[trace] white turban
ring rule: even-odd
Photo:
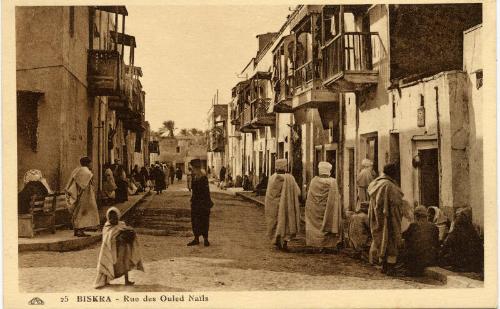
[[[330,175],[331,173],[332,168],[332,164],[329,164],[331,163],[325,161],[321,161],[320,163],[319,161],[318,167],[319,175]]]
[[[363,158],[361,165],[364,167],[371,167],[373,166],[373,162],[370,160],[365,158],[364,160]]]
[[[288,163],[286,159],[277,159],[275,162],[275,167],[276,171],[287,171],[287,163]]]

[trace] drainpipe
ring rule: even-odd
[[[442,179],[442,174],[441,153],[441,135],[440,124],[439,103],[439,89],[436,85],[436,87],[434,87],[435,91],[436,114],[436,116],[437,136],[438,154],[438,160],[439,182],[439,186],[441,189]],[[441,192],[441,190],[439,190],[439,203],[440,209],[442,205],[443,207]]]
[[[341,213],[344,214],[344,189],[343,183],[344,159],[344,130],[343,126],[344,116],[343,112],[344,108],[343,107],[345,103],[343,94],[339,93],[339,126],[338,124],[339,132],[338,157],[337,170],[336,172],[338,181],[340,201]]]

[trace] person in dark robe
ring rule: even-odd
[[[208,239],[210,211],[213,205],[210,195],[208,180],[206,173],[202,169],[201,160],[197,159],[191,160],[192,172],[192,185],[191,208],[191,220],[194,239],[186,245],[190,246],[199,245],[199,237],[203,235],[204,241],[204,246],[209,246],[210,244]]]
[[[219,172],[219,178],[220,182],[226,181],[225,180],[226,174],[226,170],[225,166],[222,166]]]
[[[115,191],[115,201],[119,203],[124,202],[128,200],[128,181],[126,173],[122,165],[118,165],[116,169],[115,178],[115,182],[117,187]]]
[[[170,183],[172,184],[174,183],[175,175],[175,170],[173,166],[173,162],[171,165],[170,163],[169,169]]]
[[[404,246],[400,258],[404,274],[410,276],[422,276],[425,267],[436,265],[440,243],[439,245],[439,230],[435,225],[427,220],[427,209],[423,206],[417,206],[414,212],[415,222],[411,223],[406,231],[402,235],[404,242]]]
[[[147,183],[149,179],[149,173],[146,167],[143,166],[140,171],[142,183],[144,189],[145,191],[148,186]]]
[[[178,167],[176,171],[176,179],[177,177],[178,181],[181,181],[182,177],[182,173],[183,174],[181,169]]]
[[[439,264],[443,267],[450,267],[453,271],[464,272],[482,272],[484,263],[483,264],[484,250],[483,243],[472,222],[472,209],[469,207],[465,207],[457,210],[454,220],[449,233],[444,242],[439,255]]]
[[[257,185],[255,189],[256,194],[257,196],[261,196],[265,195],[268,183],[268,179],[267,175],[263,174],[261,174],[259,183]]]
[[[165,175],[160,165],[157,165],[154,170],[155,186],[155,192],[156,190],[157,194],[161,194],[164,189],[166,189],[165,179]]]

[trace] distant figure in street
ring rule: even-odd
[[[140,171],[142,178],[144,181],[144,192],[149,186],[149,173],[146,167],[144,166],[143,166]]]
[[[259,183],[257,185],[255,189],[256,195],[259,196],[265,195],[268,183],[268,178],[265,174],[261,174]]]
[[[210,244],[208,238],[210,210],[213,205],[210,195],[208,180],[206,174],[201,167],[201,160],[195,159],[190,162],[193,169],[192,178],[193,176],[192,183],[191,210],[191,220],[194,237],[193,241],[189,242],[187,246],[199,245],[199,236],[203,236],[204,240],[204,246],[209,246]]]
[[[117,188],[115,192],[116,192],[116,196],[115,200],[119,203],[124,202],[128,200],[128,189],[129,185],[127,176],[125,170],[122,165],[118,165],[117,168],[115,175],[115,180]]]
[[[372,237],[372,244],[370,250],[370,262],[373,263],[377,261],[382,264],[382,272],[391,275],[395,274],[394,267],[397,261],[398,253],[398,247],[401,242],[401,220],[402,222],[403,193],[396,183],[394,179],[398,172],[398,166],[391,162],[384,167],[383,174],[370,183],[368,187],[368,194],[370,195],[369,216],[370,226]]]
[[[163,171],[165,176],[164,177],[165,187],[168,188],[170,184],[170,170],[168,164],[164,164],[162,165],[162,169]]]
[[[306,246],[318,247],[324,250],[327,248],[335,248],[341,240],[341,234],[342,216],[337,183],[336,179],[330,177],[332,168],[331,164],[323,161],[318,163],[319,176],[315,176],[310,183],[306,201],[305,212]]]
[[[448,233],[449,227],[449,221],[444,212],[439,209],[440,208],[433,206],[431,206],[427,208],[428,221],[434,224],[439,230],[439,242],[443,242],[445,238]]]
[[[18,197],[18,214],[26,214],[30,212],[30,210],[32,198],[39,199],[43,199],[49,194],[53,193],[44,177],[42,175],[42,171],[33,169],[26,172],[24,178],[24,185],[23,189],[19,192]]]
[[[287,159],[278,159],[275,164],[276,168],[276,172],[271,176],[269,180],[265,198],[265,214],[268,236],[273,244],[280,250],[288,250],[287,242],[295,237],[300,230],[300,216],[299,201],[300,189],[292,175],[287,173]]]
[[[225,180],[226,174],[226,170],[225,166],[222,166],[219,172],[219,180],[220,182],[224,182]]]
[[[169,168],[170,184],[174,184],[175,174],[175,170],[173,166],[173,162],[169,167]]]
[[[178,182],[182,180],[182,174],[183,174],[181,169],[178,167],[176,171],[176,177],[178,181]]]
[[[155,191],[158,193],[156,194],[161,194],[162,192],[166,187],[165,180],[165,176],[163,171],[160,165],[158,165],[160,164],[156,165],[153,171],[153,173],[155,181]]]
[[[187,185],[188,191],[192,192],[191,191],[192,187],[192,168],[189,164],[188,168],[188,172],[186,173],[187,179]]]
[[[144,177],[139,168],[138,165],[135,165],[134,167],[131,175],[133,180],[134,180],[135,184],[137,187],[139,192],[140,192],[144,191],[146,179],[145,181]]]
[[[148,172],[149,174],[150,186],[151,184],[150,189],[153,190],[155,186],[155,166],[156,165],[152,164],[151,165]]]
[[[483,266],[484,250],[483,243],[472,223],[472,207],[465,207],[463,208],[459,208],[456,212],[450,232],[446,238],[441,249],[439,260],[440,266],[449,267],[454,271],[465,272],[483,272]]]
[[[124,276],[125,278],[125,285],[132,285],[135,283],[129,280],[128,272],[135,268],[139,270],[144,271],[139,244],[134,229],[128,226],[122,221],[118,221],[121,215],[119,210],[115,207],[111,207],[106,214],[107,221],[104,226],[102,232],[102,243],[99,255],[97,269],[97,276],[94,284],[95,288],[100,288],[108,285],[111,280]]]
[[[115,192],[117,188],[114,178],[113,172],[112,172],[110,164],[106,164],[105,166],[104,164],[104,173],[103,190],[102,190],[104,197],[108,199],[115,200],[116,195]]]
[[[357,203],[356,207],[356,211],[359,211],[360,205],[363,202],[369,202],[370,198],[367,190],[370,183],[376,178],[376,174],[373,169],[373,162],[368,159],[362,159],[362,168],[357,177],[358,195]]]
[[[72,215],[72,223],[74,230],[74,235],[78,237],[85,237],[90,235],[84,233],[85,228],[95,227],[100,224],[94,188],[93,175],[90,169],[91,161],[89,157],[83,157],[79,160],[81,166],[74,169],[65,188],[66,200],[69,210]]]
[[[349,244],[355,251],[358,256],[367,261],[368,259],[368,252],[370,247],[371,241],[371,235],[368,214],[368,208],[369,202],[362,202],[360,206],[360,211],[352,215],[350,219],[348,231],[349,237]]]
[[[406,231],[402,235],[404,242],[404,247],[401,253],[400,260],[406,276],[422,276],[425,267],[434,266],[437,260],[439,248],[439,232],[437,227],[432,223],[427,221],[427,209],[423,206],[417,206],[414,211],[415,222],[411,223]]]

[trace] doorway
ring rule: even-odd
[[[439,180],[438,157],[438,148],[433,148],[431,149],[422,149],[418,150],[418,155],[420,159],[419,187],[420,197],[420,204],[427,207],[431,206],[435,206],[439,207]]]
[[[331,173],[330,177],[336,178],[337,164],[336,166],[337,158],[337,150],[326,150],[325,155],[325,161],[329,162],[332,166]]]
[[[314,165],[313,172],[313,176],[315,176],[319,175],[319,171],[318,166],[319,162],[323,161],[322,150],[322,146],[316,146],[315,149],[315,153],[313,167]]]
[[[355,177],[355,153],[354,148],[348,148],[347,151],[348,156],[348,160],[349,184],[349,209],[355,209],[355,200],[356,202],[355,196],[356,192]]]

